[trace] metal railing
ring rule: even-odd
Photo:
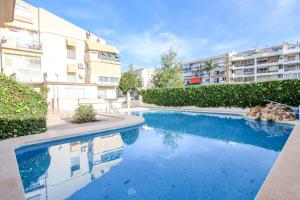
[[[101,105],[106,104],[105,109],[105,113],[111,113],[112,110],[114,113],[115,114],[120,114],[120,113],[118,109],[117,107],[116,109],[116,105],[115,107],[112,102],[109,102],[108,106],[106,102],[80,102],[81,99],[78,99],[78,105]],[[103,110],[103,107],[102,108]]]
[[[42,48],[42,43],[35,41],[30,40],[26,40],[18,38],[16,40],[16,47],[18,48],[22,48],[36,50],[40,50],[41,52]]]
[[[106,113],[111,113],[111,109],[114,113],[115,114],[120,114],[119,110],[111,103],[110,102],[109,106],[106,106]]]

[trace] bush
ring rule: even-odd
[[[92,105],[79,105],[79,106],[75,111],[75,115],[74,113],[73,120],[71,120],[75,123],[82,123],[94,121],[96,116],[96,112],[93,107]]]
[[[5,139],[13,137],[28,135],[34,134],[46,131],[46,118],[48,106],[44,98],[38,93],[32,89],[28,87],[18,83],[14,79],[9,78],[2,74],[0,74],[0,139]]]
[[[186,106],[209,107],[251,107],[260,105],[262,106],[268,103],[264,100],[269,100],[294,106],[300,105],[300,79],[295,79],[293,80],[289,80],[273,81],[257,83],[231,84],[200,86],[185,88],[168,88],[162,89],[158,88],[150,89],[142,91],[143,102],[150,104],[154,104],[162,106]]]

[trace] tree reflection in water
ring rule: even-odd
[[[136,142],[139,136],[139,129],[137,128],[133,129],[120,132],[122,140],[125,144],[130,145],[131,145]]]
[[[48,151],[48,148],[43,148],[45,149],[41,149],[25,152],[21,157],[17,157],[18,161],[20,174],[24,188],[26,189],[30,188],[30,185],[36,182],[41,176],[45,174],[45,173],[48,169],[50,164],[51,158]]]
[[[179,142],[182,138],[181,133],[177,133],[170,131],[162,129],[156,129],[156,132],[161,135],[162,135],[163,142],[164,146],[168,148],[171,152],[174,152],[177,147],[179,146]]]

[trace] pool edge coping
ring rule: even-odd
[[[16,158],[15,150],[19,148],[40,143],[53,141],[70,138],[92,134],[96,132],[102,132],[116,130],[129,127],[138,125],[144,123],[144,118],[139,116],[125,115],[119,115],[118,118],[122,117],[122,120],[106,122],[107,123],[102,124],[102,122],[95,122],[88,126],[83,127],[79,127],[61,130],[50,130],[43,133],[37,134],[8,139],[0,141],[0,197],[4,199],[25,200],[23,185],[19,174],[19,170]]]
[[[300,153],[300,121],[297,121],[291,133],[282,150],[278,156],[256,196],[254,200],[279,200],[284,199],[289,200],[300,199],[300,175],[299,171],[300,167],[300,159],[299,161]]]

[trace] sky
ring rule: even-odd
[[[183,62],[233,51],[239,51],[251,49],[255,47],[264,47],[284,42],[294,42],[300,41],[300,0],[177,0],[57,0],[25,0],[30,4],[43,8],[97,35],[118,48],[120,52],[123,71],[127,69],[128,64],[133,64],[137,68],[143,67],[150,68],[160,67],[160,55],[172,48],[177,51],[179,60]]]

